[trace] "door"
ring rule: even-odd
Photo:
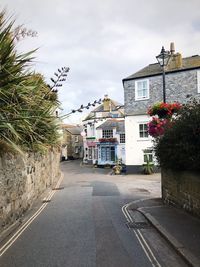
[[[103,164],[107,163],[112,164],[115,162],[115,146],[101,146],[101,159],[100,159],[102,163]]]

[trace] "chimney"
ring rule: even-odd
[[[174,42],[171,42],[170,45],[170,52],[172,56],[175,52],[175,47]]]
[[[171,43],[170,44],[170,52],[171,56],[167,69],[170,70],[180,69],[182,66],[182,55],[179,53],[175,53],[175,46],[173,42]]]
[[[176,56],[176,68],[178,68],[178,69],[182,67],[182,55],[179,53],[177,53]]]
[[[110,111],[110,97],[109,99],[107,93],[104,97],[103,102],[103,107],[104,111]]]

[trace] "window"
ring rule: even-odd
[[[75,148],[75,153],[78,154],[79,152],[79,147],[77,145]]]
[[[112,114],[112,118],[117,118],[119,114]]]
[[[88,152],[89,158],[90,159],[92,159],[92,147],[89,147],[89,152],[88,150],[89,154]]]
[[[148,136],[148,128],[146,123],[144,124],[139,124],[139,137],[142,138],[147,138]]]
[[[152,150],[148,149],[144,150],[144,162],[150,161],[148,162],[153,162],[153,155]]]
[[[124,134],[120,134],[120,143],[125,143],[125,134],[123,133]]]
[[[79,141],[79,137],[77,136],[75,136],[75,142],[78,142]]]
[[[135,100],[141,100],[148,99],[149,97],[149,80],[138,80],[140,81],[135,81]]]
[[[103,130],[102,133],[102,138],[113,138],[113,130]]]
[[[114,163],[115,159],[115,147],[113,146],[110,147],[108,146],[103,147],[105,146],[101,147],[101,154],[100,156],[102,161],[113,161]]]

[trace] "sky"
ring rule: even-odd
[[[24,39],[18,43],[18,50],[25,52],[38,48],[33,65],[34,70],[44,75],[46,81],[50,84],[50,79],[58,68],[65,66],[70,68],[67,79],[58,93],[62,109],[60,114],[65,114],[81,106],[79,105],[103,98],[106,93],[112,99],[124,104],[122,79],[134,73],[149,64],[157,62],[155,57],[160,53],[162,45],[169,51],[170,42],[174,42],[176,52],[180,52],[184,57],[200,54],[200,0],[194,0],[110,0],[17,0],[0,0],[0,9],[7,8],[7,14],[16,20],[16,25],[22,25],[37,32],[37,37]],[[87,113],[71,115],[65,122],[70,123],[79,123],[81,118]]]

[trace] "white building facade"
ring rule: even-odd
[[[147,114],[148,108],[154,104],[163,101],[163,92],[162,71],[158,63],[156,64],[151,64],[132,75],[124,79],[123,78],[124,96],[125,122],[126,146],[126,165],[128,173],[136,173],[142,171],[142,166],[145,162],[147,158],[156,164],[156,159],[153,154],[153,139],[148,134],[147,124],[150,120],[150,118]],[[180,103],[186,103],[191,96],[197,98],[200,96],[200,56],[196,55],[188,58],[182,58],[180,53],[175,54],[173,51],[167,70],[166,68],[166,102],[170,103],[178,101]]]

